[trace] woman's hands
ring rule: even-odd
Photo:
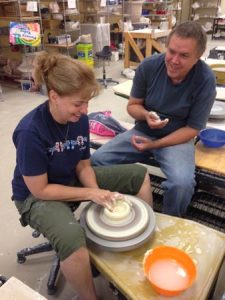
[[[124,195],[117,192],[111,192],[108,190],[101,189],[95,188],[97,189],[91,189],[90,197],[90,201],[91,200],[96,203],[103,206],[111,211],[112,211],[115,204],[116,200],[120,199],[121,200],[125,200],[125,196]]]

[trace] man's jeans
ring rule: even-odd
[[[161,184],[164,190],[163,213],[176,216],[180,216],[184,215],[194,193],[195,179],[195,170],[194,141],[192,140],[186,143],[153,150],[149,151],[141,152],[135,149],[131,144],[131,135],[140,135],[148,138],[150,137],[133,128],[117,136],[94,152],[91,159],[93,165],[105,165],[122,164],[140,162],[144,163],[148,158],[148,157],[153,155],[155,159],[158,163],[162,171],[166,175],[166,180]]]

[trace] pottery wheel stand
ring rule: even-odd
[[[134,196],[126,195],[131,205],[129,213],[126,213],[126,208],[123,209],[123,217],[121,214],[121,218],[115,220],[113,217],[107,215],[103,207],[94,203],[90,203],[82,212],[80,220],[81,225],[85,230],[88,242],[106,251],[117,252],[127,251],[138,247],[145,243],[150,237],[154,231],[155,225],[155,216],[152,208],[143,201]]]
[[[85,207],[81,214],[80,221],[81,226],[84,228],[86,234],[88,245],[96,247],[99,247],[104,250],[114,252],[122,252],[137,248],[146,242],[150,238],[154,231],[156,222],[155,216],[152,208],[143,201],[136,197],[128,195],[125,196],[131,204],[128,212],[127,207],[122,208],[122,213],[119,218],[115,219],[113,215],[111,216],[109,211],[106,210],[101,206],[94,203],[91,203]],[[118,300],[124,300],[126,299],[121,293],[113,284],[109,282],[110,286]]]

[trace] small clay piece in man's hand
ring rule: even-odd
[[[156,120],[159,120],[160,119],[159,115],[155,112],[154,111],[150,111],[149,114],[150,117]]]
[[[154,111],[150,111],[149,114],[150,117],[156,121],[158,122],[156,123],[164,123],[166,125],[169,121],[169,119],[168,118],[161,120],[160,116],[155,112]]]

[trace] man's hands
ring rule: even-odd
[[[153,147],[154,143],[155,142],[150,139],[151,138],[146,138],[142,136],[135,136],[135,135],[131,137],[131,142],[132,144],[137,150],[142,151],[146,151],[151,149],[155,147]]]
[[[145,151],[150,150],[156,148],[156,141],[150,139],[142,136],[132,136],[131,141],[132,145],[138,150],[141,151]],[[145,116],[148,126],[153,129],[159,129],[164,127],[169,121],[168,117],[167,119],[161,120],[157,113],[153,111],[149,111],[151,112],[147,112]]]
[[[149,111],[147,115],[146,113],[146,122],[147,122],[149,127],[153,129],[160,129],[164,127],[169,121],[169,119],[167,118],[163,120],[161,120],[159,116],[158,116],[156,112],[150,111],[150,113]]]

